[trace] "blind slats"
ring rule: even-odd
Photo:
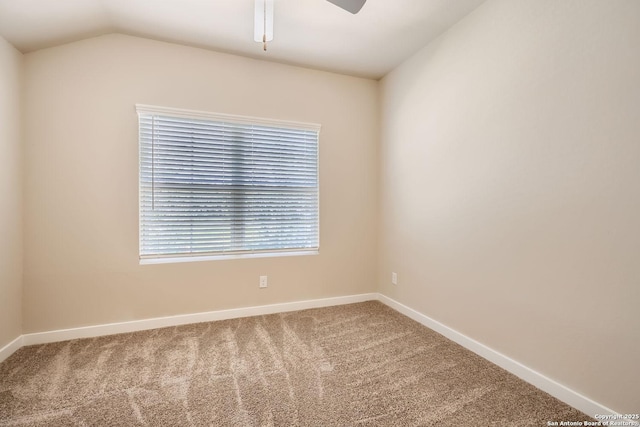
[[[235,121],[176,116],[138,108],[140,153],[140,258],[294,250],[317,250],[319,244],[318,227],[318,130],[266,124],[264,120],[251,125],[246,119]]]

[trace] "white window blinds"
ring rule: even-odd
[[[138,105],[140,157],[140,258],[234,254],[263,252],[319,250],[318,136],[319,126],[177,110]]]

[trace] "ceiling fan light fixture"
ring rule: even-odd
[[[273,27],[274,5],[274,0],[255,0],[254,31],[254,39],[256,42],[265,43],[273,40]]]

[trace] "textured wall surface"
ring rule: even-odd
[[[378,89],[375,81],[304,69],[121,35],[107,35],[25,55],[26,113],[25,154],[26,158],[25,277],[25,333],[170,315],[371,292],[375,287],[375,224],[376,190]],[[135,103],[322,124],[320,143],[320,255],[311,256],[279,257],[155,265],[138,265],[138,127]],[[269,288],[258,289],[259,275],[269,276]]]
[[[638,355],[640,351],[640,262],[640,167],[640,80],[640,2],[632,0],[600,1],[528,1],[490,0],[382,80],[381,205],[379,287],[383,293],[619,412],[637,412],[640,408]],[[391,272],[398,272],[399,285],[390,284]]]
[[[377,290],[619,412],[638,412],[640,323],[636,305],[640,297],[640,188],[640,86],[637,79],[640,66],[640,2],[633,0],[542,0],[534,1],[490,0],[378,83],[372,81],[119,35],[103,36],[32,53],[23,57],[0,39],[0,200],[3,212],[0,221],[0,347],[20,334],[21,313],[25,333],[170,315],[361,293]],[[316,256],[252,259],[140,266],[138,262],[138,155],[136,103],[320,123],[321,254]],[[24,87],[24,184],[21,178],[20,87]],[[22,217],[24,221],[24,305],[21,301],[22,262]],[[269,289],[258,290],[258,275],[269,275]],[[390,272],[399,273],[399,285],[390,285]]]
[[[23,333],[22,332],[22,190],[21,103],[21,99],[23,56],[0,36],[0,349]]]

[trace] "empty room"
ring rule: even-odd
[[[0,426],[640,426],[640,0],[0,0]]]

